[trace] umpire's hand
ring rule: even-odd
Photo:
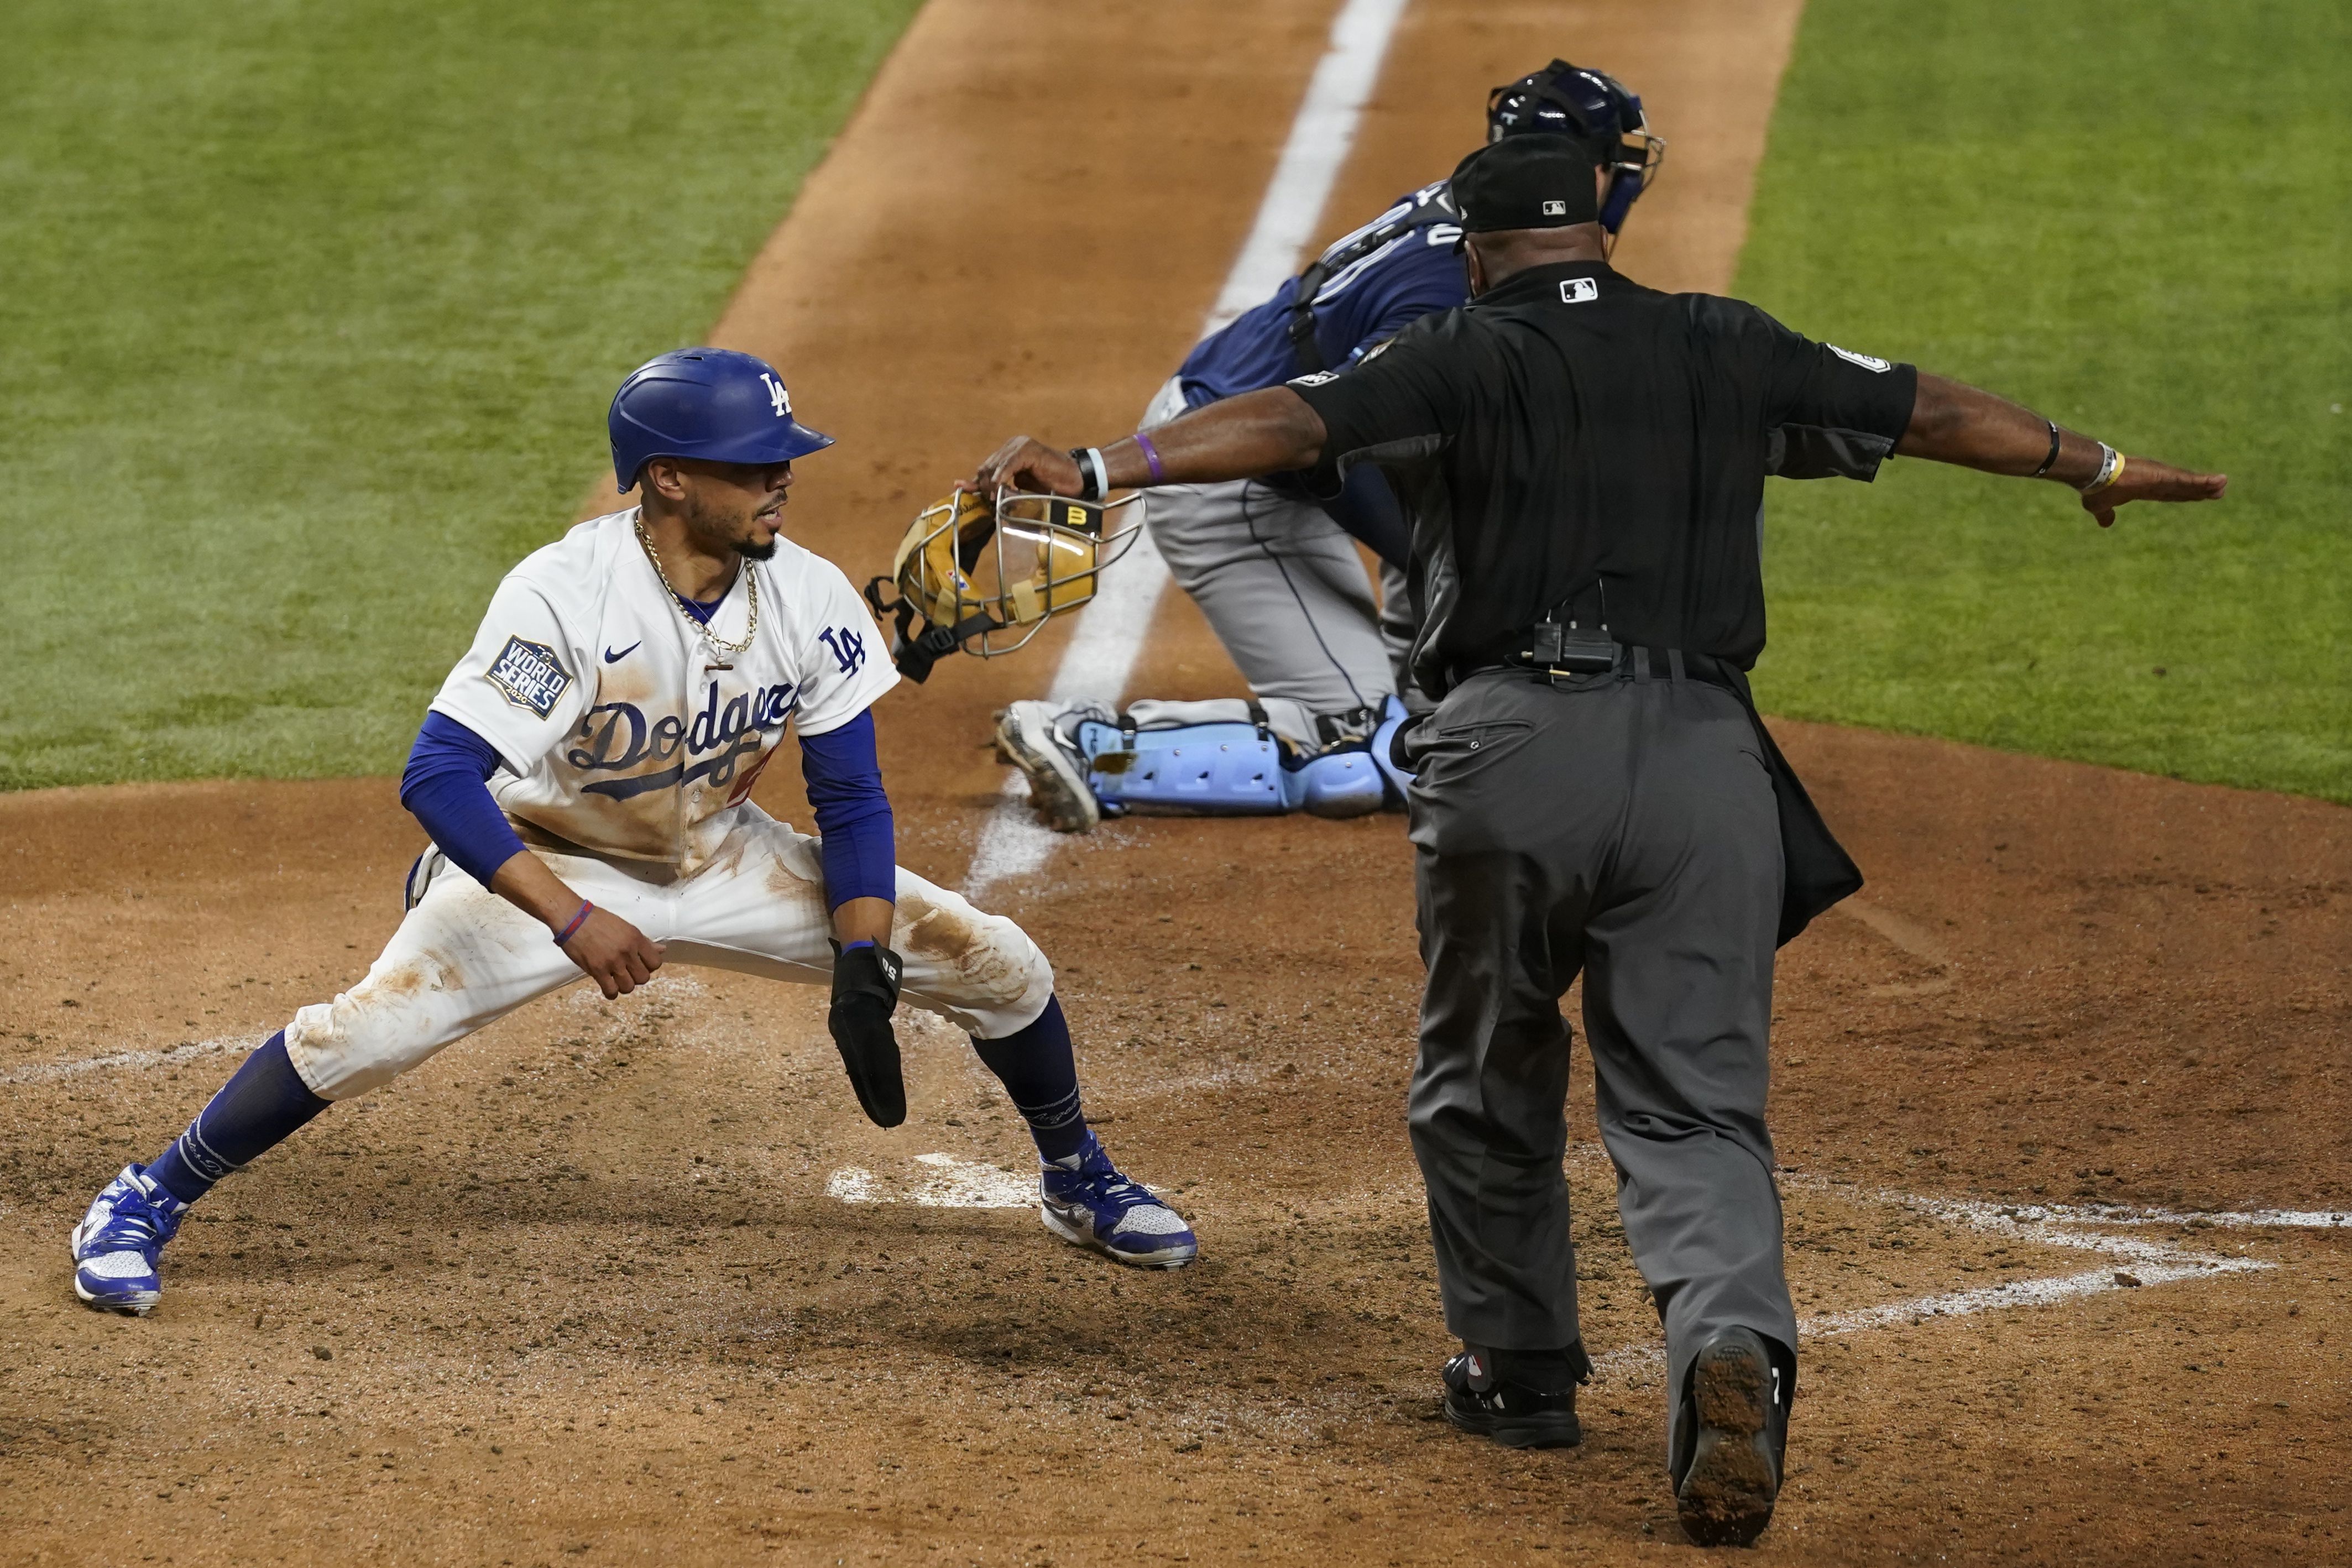
[[[2147,458],[2126,457],[2123,474],[2105,489],[2084,494],[2080,504],[2103,528],[2114,525],[2117,508],[2134,501],[2189,502],[2221,499],[2228,484],[2227,476],[2187,470]]]
[[[899,1048],[890,1023],[898,998],[903,964],[898,954],[877,942],[837,950],[834,968],[829,1027],[862,1109],[876,1125],[888,1129],[905,1121],[907,1110]]]
[[[1074,497],[1082,493],[1082,479],[1078,466],[1067,452],[1049,447],[1034,438],[1026,436],[1011,438],[982,464],[971,479],[958,486],[987,497],[1001,486],[1022,491]]]

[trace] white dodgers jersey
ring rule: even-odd
[[[721,653],[698,631],[662,583],[636,535],[636,509],[586,521],[519,563],[500,584],[475,639],[430,706],[487,739],[505,763],[489,788],[529,842],[532,827],[602,856],[667,864],[689,876],[706,865],[727,832],[717,815],[745,798],[793,720],[803,735],[820,735],[851,721],[898,679],[866,605],[835,565],[782,537],[770,561],[746,561],[709,626],[719,642],[741,643],[750,626],[751,580],[757,578],[757,633],[743,653]]]

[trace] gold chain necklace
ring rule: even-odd
[[[740,568],[745,578],[748,599],[748,625],[741,641],[730,644],[717,637],[707,623],[696,617],[686,608],[684,598],[670,585],[651,539],[640,518],[634,526],[641,546],[680,616],[712,649],[726,656],[740,655],[750,648],[757,632],[759,608],[756,572],[747,561]]]

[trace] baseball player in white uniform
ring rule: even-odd
[[[100,1191],[72,1238],[77,1295],[94,1307],[143,1314],[159,1300],[158,1258],[191,1203],[333,1103],[374,1089],[522,1004],[587,977],[610,998],[630,992],[667,962],[701,964],[834,987],[829,1026],[863,1109],[883,1127],[907,1114],[890,1013],[901,997],[962,1027],[1027,1121],[1041,1153],[1041,1216],[1058,1237],[1131,1265],[1178,1267],[1196,1255],[1194,1235],[1170,1205],[1118,1173],[1084,1121],[1070,1039],[1046,959],[1017,925],[895,866],[892,820],[876,762],[870,706],[897,681],[866,607],[836,566],[780,536],[793,461],[832,442],[796,422],[781,376],[752,355],[698,348],[660,356],[624,382],[609,415],[617,480],[641,504],[580,524],[507,574],[471,647],[436,696],[404,777],[402,797],[434,840],[410,874],[407,914],[367,976],[331,1001],[307,1006],[249,1058],[161,1156],[126,1168]],[[791,724],[797,731],[818,837],[774,820],[748,798]]]

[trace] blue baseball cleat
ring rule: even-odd
[[[142,1166],[131,1164],[103,1188],[71,1234],[75,1294],[92,1308],[144,1316],[160,1301],[161,1291],[157,1270],[160,1251],[174,1236],[188,1207],[148,1177]]]
[[[1114,1260],[1137,1267],[1173,1268],[1192,1262],[1199,1251],[1196,1237],[1181,1216],[1148,1188],[1123,1176],[1112,1163],[1097,1137],[1089,1131],[1086,1149],[1066,1161],[1046,1163],[1041,1176],[1041,1219],[1047,1229],[1071,1244],[1093,1249]]]

